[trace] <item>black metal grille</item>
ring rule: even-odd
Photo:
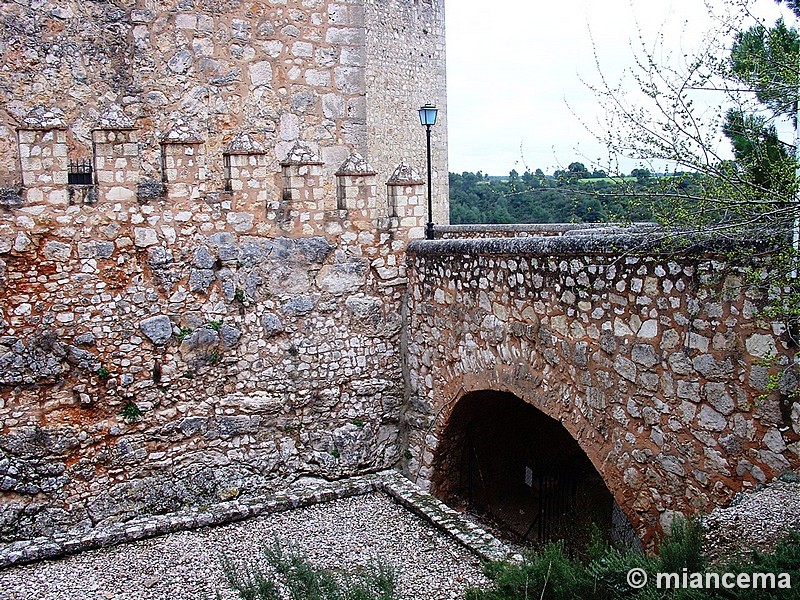
[[[575,474],[566,469],[550,468],[531,473],[531,487],[538,499],[538,510],[536,516],[523,537],[527,539],[535,529],[537,533],[537,539],[540,543],[559,538],[564,532],[569,523],[573,520],[576,508],[577,482]]]
[[[93,184],[92,171],[92,165],[90,160],[83,160],[81,161],[70,161],[68,167],[68,185],[89,185]]]

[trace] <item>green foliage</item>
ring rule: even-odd
[[[702,553],[703,533],[702,527],[695,521],[684,522],[683,520],[677,520],[673,523],[671,534],[661,541],[656,565],[658,572],[679,572],[684,568],[691,572],[697,572],[704,571],[707,566],[706,561]]]
[[[244,303],[246,298],[244,290],[238,289],[235,292],[234,296],[234,300],[240,303]]]
[[[192,334],[193,330],[189,327],[185,326],[181,326],[179,330],[178,338],[180,342],[183,342],[188,336]]]
[[[800,19],[800,0],[775,0],[779,4],[782,2],[788,6],[794,13]]]
[[[110,377],[110,371],[105,366],[101,366],[96,370],[96,375],[101,382],[107,382]]]
[[[219,332],[222,326],[223,322],[220,320],[212,320],[207,323],[208,327],[217,332]]]
[[[766,116],[747,114],[737,109],[729,109],[722,131],[731,142],[736,160],[741,169],[740,176],[746,176],[755,186],[759,186],[767,190],[775,190],[789,197],[793,190],[795,174],[794,170],[795,164],[794,158],[789,155],[787,148],[779,139],[775,125],[767,122]]]
[[[747,85],[754,91],[758,100],[776,114],[789,116],[794,115],[798,81],[798,51],[800,47],[800,38],[794,28],[789,29],[781,18],[773,26],[768,28],[759,24],[737,33],[731,51],[731,77]]]
[[[729,589],[657,589],[655,583],[655,573],[704,573],[708,571],[722,573],[789,573],[794,583],[800,576],[800,533],[794,532],[770,554],[754,553],[745,559],[726,565],[709,566],[701,550],[702,529],[696,522],[678,523],[673,527],[672,534],[661,541],[658,555],[648,555],[607,545],[596,538],[588,549],[587,556],[581,559],[568,557],[561,542],[551,543],[527,555],[521,563],[491,563],[486,566],[486,574],[493,580],[490,587],[468,590],[465,600],[573,600],[607,600],[611,598],[626,598],[632,600],[701,600],[723,598],[742,600],[760,600],[768,598],[799,598],[797,590]],[[648,575],[649,583],[642,590],[634,590],[627,582],[627,573],[634,568],[643,569]]]
[[[352,424],[359,428],[363,428],[365,424],[365,421],[361,418],[357,417],[352,420]]]
[[[403,458],[407,459],[405,460],[410,460],[413,458],[413,454],[412,453],[409,449],[406,449],[403,453]]]
[[[764,393],[758,395],[756,403],[747,406],[748,409],[752,409],[760,403],[766,400],[773,394],[779,394],[782,398],[784,407],[791,405],[792,401],[800,396],[800,390],[795,383],[797,378],[796,365],[791,364],[787,367],[781,366],[781,361],[779,356],[771,354],[756,361],[755,364],[767,368],[766,381],[764,388]]]
[[[593,88],[606,112],[607,127],[594,133],[607,146],[611,165],[625,158],[665,165],[692,173],[677,185],[662,186],[663,176],[647,182],[644,194],[653,200],[653,217],[676,233],[673,238],[685,247],[710,235],[724,247],[724,238],[762,240],[771,261],[767,279],[760,283],[787,320],[800,314],[800,286],[795,276],[798,260],[791,241],[795,221],[800,215],[800,204],[796,199],[798,187],[792,143],[780,139],[777,124],[795,116],[798,103],[800,34],[781,20],[769,27],[742,2],[732,3],[743,8],[720,21],[718,30],[708,32],[706,46],[683,56],[681,60],[664,59],[658,44],[651,48],[642,37],[631,75],[637,90],[636,99],[630,96],[627,85],[616,85],[601,77],[603,83]],[[725,95],[719,111],[696,99],[710,99],[709,90]],[[733,146],[734,160],[718,144],[718,133],[723,133]],[[753,248],[748,251],[729,251],[728,260],[753,259]],[[787,6],[797,12],[797,0],[786,1]],[[734,41],[727,48],[719,45],[732,36]]]
[[[262,568],[254,564],[238,564],[226,558],[222,558],[222,567],[230,587],[238,592],[241,600],[280,600],[287,598],[294,600],[394,600],[396,596],[396,579],[393,569],[381,563],[375,562],[354,572],[324,570],[311,565],[305,557],[295,549],[286,550],[276,541],[272,546],[263,549],[266,567]]]
[[[651,220],[653,211],[646,198],[637,198],[634,192],[644,192],[649,182],[644,180],[641,185],[635,179],[609,178],[604,170],[590,173],[582,163],[571,163],[567,171],[557,171],[553,177],[547,177],[538,168],[535,173],[527,171],[520,176],[515,170],[506,178],[490,178],[479,172],[450,173],[450,197],[451,223],[456,224],[483,223],[487,224],[634,221]]]
[[[131,423],[136,421],[142,417],[143,413],[133,401],[128,401],[120,413],[121,416],[126,422]]]
[[[731,51],[729,77],[748,87],[762,106],[748,108],[747,112],[741,108],[729,109],[722,130],[732,144],[738,169],[732,173],[751,187],[754,196],[772,202],[792,199],[796,189],[795,160],[787,145],[779,139],[774,121],[777,116],[794,117],[796,112],[798,78],[797,73],[800,37],[794,28],[787,28],[783,20],[778,20],[774,26],[767,28],[760,23],[737,33]],[[767,107],[772,114],[763,114],[763,107]],[[762,114],[752,114],[756,109],[762,109]]]
[[[494,581],[490,589],[471,589],[466,592],[465,600],[512,600],[523,599],[572,600],[576,598],[587,600],[600,597],[595,595],[595,579],[585,564],[568,557],[562,543],[549,543],[540,550],[525,557],[521,564],[507,563],[489,563],[486,568],[486,575]]]
[[[338,460],[339,459],[341,455],[340,450],[336,447],[334,446],[330,453],[333,457],[333,458]]]
[[[797,585],[800,580],[800,531],[794,531],[770,553],[753,552],[749,556],[735,561],[730,568],[730,572],[767,573],[790,573],[793,591],[782,590],[783,593],[768,590],[732,590],[728,597],[737,600],[764,600],[776,598],[796,599],[800,597],[800,590]]]

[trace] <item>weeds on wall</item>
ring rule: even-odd
[[[103,383],[107,382],[111,376],[110,372],[107,367],[101,366],[96,370],[96,375],[99,381]]]
[[[128,423],[132,423],[138,421],[143,415],[142,411],[139,408],[133,401],[128,401],[120,413],[120,416]]]
[[[277,542],[263,549],[264,567],[253,563],[239,563],[227,558],[222,558],[222,566],[228,585],[237,592],[242,600],[280,600],[286,598],[297,600],[392,600],[397,599],[395,574],[392,568],[378,561],[353,572],[322,569],[314,566],[296,549],[285,549]]]

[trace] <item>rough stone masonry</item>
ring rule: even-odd
[[[408,470],[447,499],[456,485],[462,454],[450,451],[462,432],[450,424],[453,411],[465,394],[483,390],[511,392],[562,424],[583,449],[622,508],[646,538],[668,525],[676,513],[704,513],[729,502],[734,494],[800,468],[800,414],[793,346],[782,323],[772,322],[763,315],[767,292],[752,283],[751,271],[769,268],[756,247],[730,254],[709,241],[677,254],[651,233],[598,235],[586,229],[586,235],[414,242],[409,246],[408,341],[410,397],[405,417],[412,460]]]
[[[0,541],[30,538],[265,493],[307,473],[331,479],[392,466],[398,461],[404,385],[400,348],[407,240],[421,235],[426,217],[418,171],[424,166],[424,135],[415,110],[430,100],[445,110],[443,3],[417,0],[275,0],[255,2],[205,0],[173,2],[17,2],[0,4],[0,469]],[[446,117],[435,129],[437,214],[447,215]]]
[[[396,466],[433,485],[447,469],[447,416],[461,393],[478,389],[510,391],[563,423],[596,465],[616,499],[643,533],[651,533],[675,511],[703,510],[728,500],[733,492],[798,467],[798,404],[770,387],[770,368],[787,365],[792,351],[779,324],[767,323],[757,314],[762,298],[749,291],[728,297],[747,265],[727,265],[713,255],[620,257],[609,250],[604,237],[418,242],[427,219],[421,178],[424,136],[414,110],[430,100],[445,109],[443,1],[439,0],[324,0],[36,1],[0,3],[0,542],[55,534],[268,494],[304,474],[332,479]],[[447,221],[446,119],[434,128],[435,221]],[[458,235],[490,236],[485,229]]]

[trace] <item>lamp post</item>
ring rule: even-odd
[[[427,147],[427,176],[428,210],[428,220],[426,232],[426,238],[430,240],[434,240],[434,230],[432,206],[432,176],[431,153],[431,128],[436,122],[438,110],[435,106],[428,103],[419,109],[419,115],[421,124],[426,127]]]

